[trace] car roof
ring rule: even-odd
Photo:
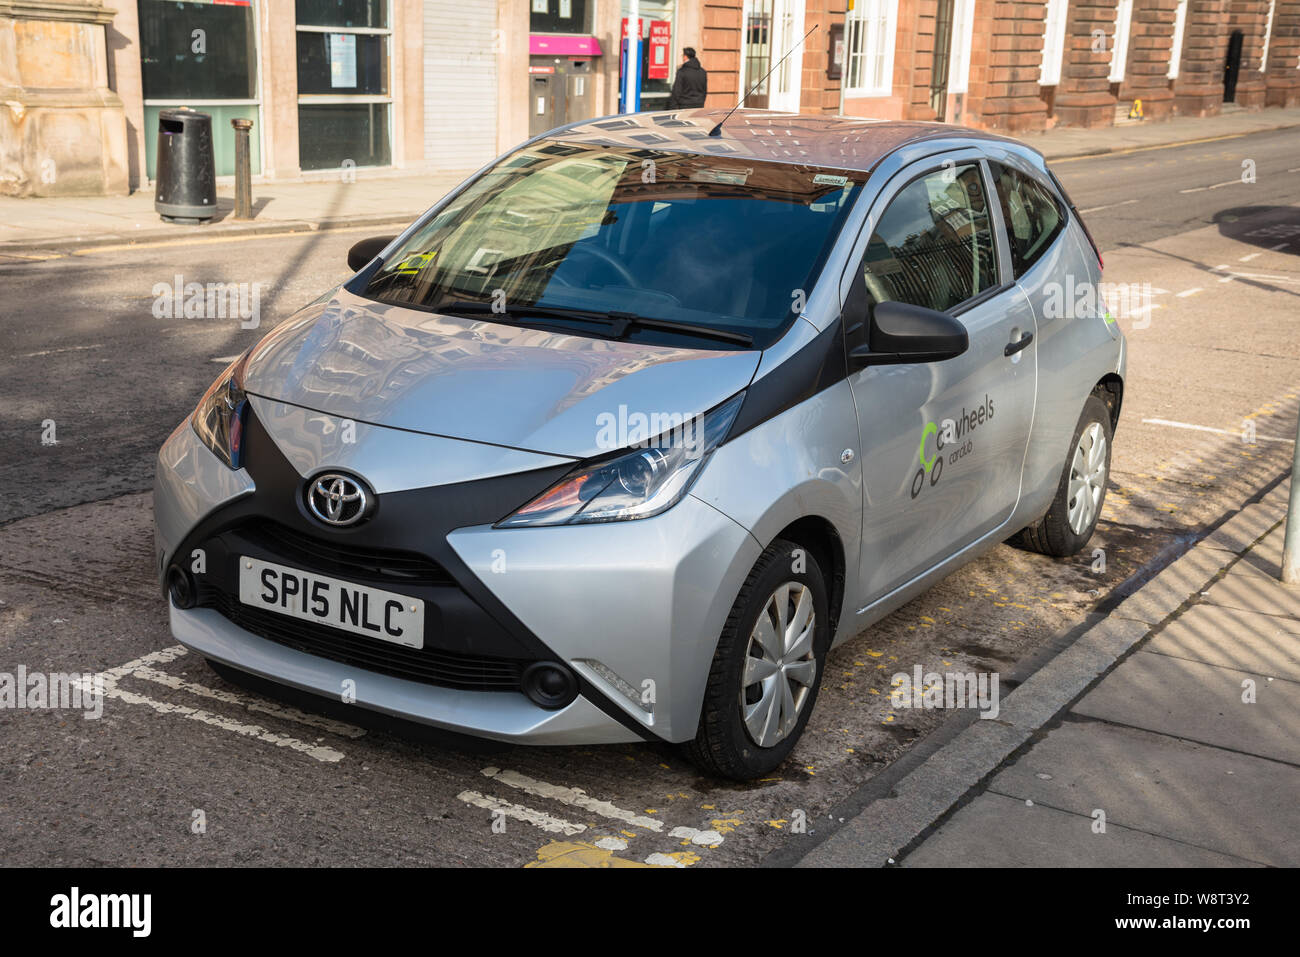
[[[869,171],[890,154],[907,145],[931,138],[997,142],[1030,149],[1017,141],[996,134],[943,123],[912,121],[897,121],[815,114],[794,114],[765,110],[739,109],[725,122],[717,138],[708,134],[729,112],[723,109],[692,109],[608,116],[555,129],[537,139],[631,148],[697,153],[834,168]]]

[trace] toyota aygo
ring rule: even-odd
[[[791,753],[813,711],[828,653],[987,548],[1009,539],[1054,556],[1073,554],[1090,539],[1102,508],[1125,371],[1125,341],[1098,294],[1102,256],[1041,155],[1008,138],[938,124],[699,110],[600,119],[550,131],[483,168],[398,236],[359,242],[348,257],[354,276],[281,324],[225,370],[160,450],[155,491],[157,560],[176,639],[220,668],[436,728],[517,744],[678,743],[709,773],[745,780],[770,771]]]

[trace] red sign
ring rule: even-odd
[[[667,21],[656,21],[650,23],[647,77],[651,79],[667,79],[669,75],[669,59],[671,43],[671,23]]]
[[[628,37],[628,26],[630,17],[623,17],[621,23],[621,40],[626,40]],[[638,18],[639,26],[638,34],[644,36],[645,27],[647,22],[644,18]]]
[[[555,66],[529,66],[529,74],[555,74]]]

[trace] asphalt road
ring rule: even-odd
[[[194,656],[176,656],[150,572],[149,489],[154,452],[228,358],[346,275],[345,251],[362,233],[278,237],[88,252],[29,265],[0,265],[0,450],[0,671],[117,671],[119,692],[94,722],[65,711],[0,711],[6,758],[0,773],[0,864],[519,864],[548,860],[653,860],[710,866],[754,863],[789,840],[794,820],[825,828],[830,807],[885,769],[948,716],[935,712],[890,713],[888,676],[911,668],[1010,671],[1095,612],[1228,510],[1277,479],[1291,464],[1300,352],[1293,326],[1300,286],[1300,189],[1293,131],[1061,163],[1057,171],[1105,250],[1108,282],[1149,284],[1150,307],[1120,320],[1130,340],[1130,376],[1106,511],[1090,553],[1058,562],[1001,546],[835,652],[817,710],[795,758],[770,779],[743,787],[704,780],[670,748],[650,746],[469,752],[330,721],[229,686]],[[238,320],[157,319],[154,286],[183,281],[262,283],[260,329],[241,329]],[[1255,183],[1240,182],[1243,159],[1254,160]],[[57,444],[42,444],[47,419],[54,422]],[[505,833],[492,829],[493,808],[504,812]]]

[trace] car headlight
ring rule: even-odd
[[[243,417],[247,399],[242,387],[243,371],[249,353],[245,353],[222,373],[203,395],[191,417],[192,427],[203,444],[232,469],[239,469],[242,464]]]
[[[497,524],[497,528],[595,523],[634,520],[658,515],[675,505],[685,494],[710,455],[730,429],[745,396],[742,392],[705,414],[688,419],[661,436],[615,456],[583,466]]]

